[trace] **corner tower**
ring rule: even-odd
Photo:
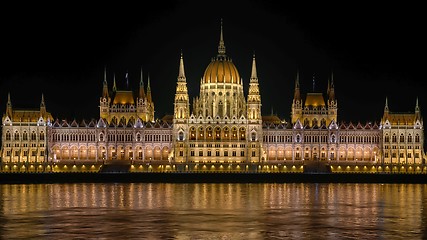
[[[180,59],[179,70],[177,81],[176,91],[174,103],[173,128],[173,135],[174,157],[175,161],[180,162],[186,162],[187,154],[185,150],[188,140],[188,132],[189,110],[189,99],[186,80],[184,66],[183,54],[181,53]]]

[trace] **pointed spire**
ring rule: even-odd
[[[11,119],[12,115],[12,105],[10,95],[10,91],[8,94],[8,98],[6,111],[6,115],[10,117]]]
[[[179,68],[179,72],[178,81],[186,81],[185,73],[184,68],[184,63],[182,50],[181,49],[180,63]]]
[[[222,17],[221,20],[221,26],[220,39],[218,49],[218,56],[225,56],[226,51],[224,42],[223,37],[223,26]]]
[[[10,92],[8,92],[8,99],[7,106],[11,106],[11,103]]]
[[[102,97],[107,98],[108,96],[108,86],[106,72],[106,66],[104,69],[104,75],[103,88],[103,92]]]
[[[107,83],[107,78],[106,69],[106,65],[104,68],[104,83]]]
[[[389,112],[388,102],[388,98],[386,96],[385,103],[384,112],[388,112],[387,113]]]
[[[44,99],[44,95],[42,92],[40,107],[40,112],[41,116],[45,116],[46,112],[45,100]]]
[[[143,78],[143,71],[141,66],[140,86],[139,87],[139,97],[140,99],[144,99],[145,97],[144,85]]]
[[[297,70],[297,73],[295,83],[294,96],[294,100],[299,100],[301,99],[300,95],[300,91],[299,76],[299,70]]]
[[[420,111],[418,98],[417,96],[416,101],[415,111],[418,112]]]
[[[115,74],[114,72],[113,79],[113,86],[112,91],[115,92],[117,91],[116,83],[116,79]]]
[[[44,94],[42,92],[41,101],[41,106],[45,106]]]
[[[150,77],[148,73],[148,77],[147,90],[147,98],[148,102],[152,102],[151,90],[150,83]]]
[[[328,78],[328,92],[329,100],[331,100],[331,101],[335,99],[334,83],[333,78],[333,72],[332,72],[331,76],[331,80],[330,83]]]
[[[253,55],[252,69],[251,76],[251,81],[250,79],[251,83],[253,81],[258,81],[256,66],[256,61],[255,52]]]

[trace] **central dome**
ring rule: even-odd
[[[214,58],[205,70],[203,78],[203,83],[230,83],[241,84],[241,80],[238,72],[236,67],[230,58],[223,56],[219,56]]]

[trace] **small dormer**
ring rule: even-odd
[[[7,125],[12,126],[12,122],[10,118],[8,117],[10,116],[7,116],[4,118],[3,125]]]

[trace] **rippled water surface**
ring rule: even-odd
[[[221,184],[153,184],[149,183],[91,184],[68,184],[0,185],[0,239],[427,239],[427,185],[419,184]]]

